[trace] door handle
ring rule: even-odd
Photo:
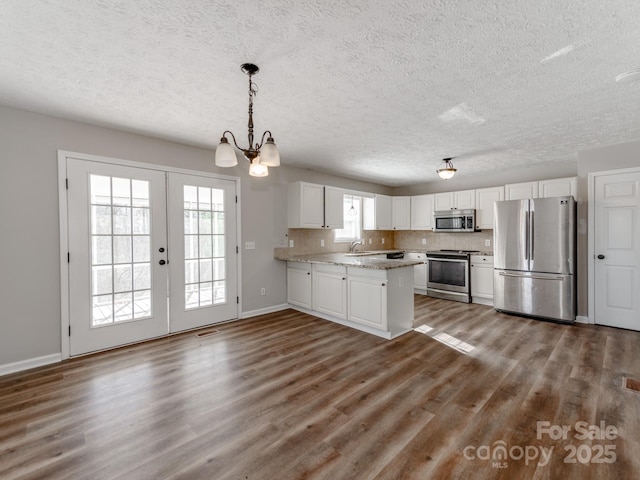
[[[530,241],[529,232],[529,212],[526,212],[525,215],[525,249],[524,247],[525,260],[529,260],[529,239]]]
[[[551,280],[562,280],[565,278],[562,276],[549,277],[545,276],[527,275],[512,274],[503,272],[499,272],[499,276],[511,277],[527,279]]]
[[[605,258],[605,256],[601,254],[600,254],[596,257],[601,260]]]
[[[165,265],[166,263],[167,262],[163,259],[162,258],[159,262],[160,265]]]

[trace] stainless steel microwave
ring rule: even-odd
[[[464,210],[457,210],[435,211],[434,214],[434,232],[474,232],[476,226],[474,209],[468,209]]]

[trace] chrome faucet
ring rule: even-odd
[[[349,248],[349,253],[354,253],[355,249],[355,248],[357,245],[361,245],[363,244],[362,240],[357,240],[352,242],[351,241]]]

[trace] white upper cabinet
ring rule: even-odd
[[[539,194],[541,198],[555,197],[560,196],[571,196],[576,197],[577,181],[577,177],[570,177],[568,178],[564,178],[548,180],[543,180],[539,181]]]
[[[397,196],[391,198],[391,210],[392,228],[395,230],[411,230],[411,197],[407,196]]]
[[[434,196],[433,194],[427,194],[423,195],[411,196],[411,204],[410,208],[411,212],[411,230],[432,230],[433,226]]]
[[[501,186],[480,189],[476,189],[476,228],[481,229],[493,229],[494,211],[494,202],[504,200],[504,196],[505,188]]]
[[[340,189],[302,182],[296,182],[288,184],[288,228],[329,228],[336,229],[343,228],[343,193]]]
[[[454,208],[455,202],[454,196],[454,192],[445,192],[443,193],[438,193],[434,195],[434,211],[450,210]]]
[[[455,203],[454,208],[462,210],[463,209],[472,209],[476,208],[476,201],[475,190],[467,190],[461,191],[454,192],[454,199]]]
[[[438,211],[456,209],[472,209],[476,208],[475,190],[464,190],[466,191],[449,192],[439,193],[434,195],[434,210]]]
[[[324,228],[333,229],[340,229],[344,228],[344,190],[335,187],[325,186],[324,189]]]
[[[514,184],[509,184],[505,185],[505,200],[516,200],[534,198],[538,198],[538,181],[532,182],[526,182]]]
[[[391,230],[391,197],[389,196],[376,194],[374,197],[374,220],[375,222],[374,229],[379,230]]]

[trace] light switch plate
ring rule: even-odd
[[[256,242],[245,242],[245,249],[248,250],[254,250],[256,248],[255,243]]]
[[[485,242],[485,246],[489,247],[490,245],[491,247],[491,241],[490,239],[486,239]]]
[[[426,238],[423,238],[422,241],[422,245],[426,245],[427,241],[426,243]]]
[[[321,239],[320,242],[320,246],[323,247],[325,246],[325,242],[324,239]]]
[[[381,241],[382,241],[382,244],[386,243],[385,242],[385,240],[383,237]]]

